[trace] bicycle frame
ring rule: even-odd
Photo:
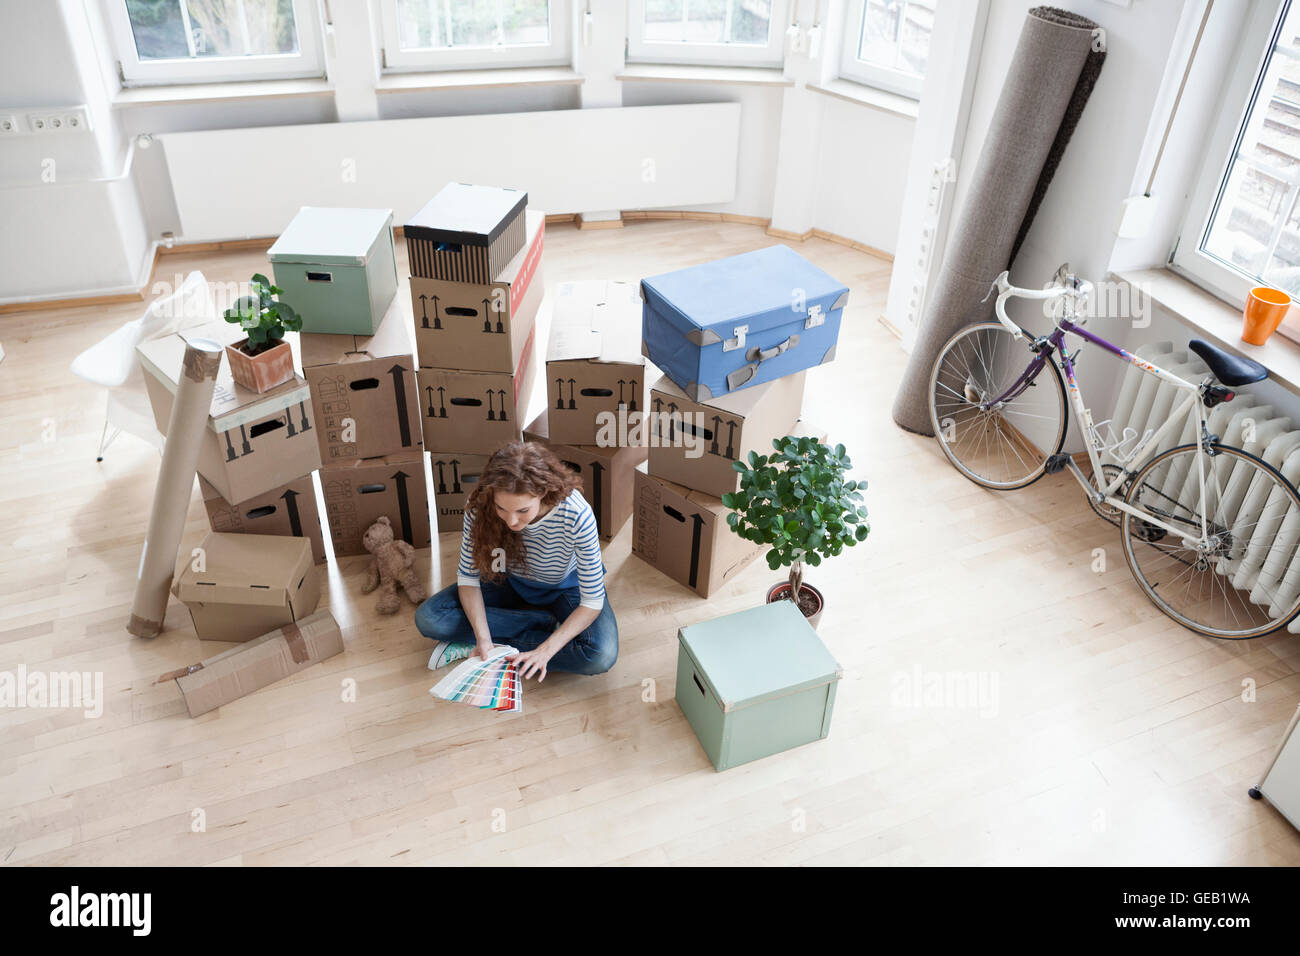
[[[1205,493],[1204,443],[1206,410],[1200,398],[1200,386],[1185,380],[1155,365],[1091,332],[1067,318],[1060,318],[1050,336],[1042,339],[1031,339],[1036,354],[1018,380],[996,399],[986,404],[992,406],[1016,398],[1031,386],[1054,352],[1058,353],[1067,384],[1067,391],[1098,483],[1095,487],[1085,478],[1071,457],[1067,463],[1076,479],[1096,502],[1130,514],[1180,537],[1186,537],[1186,529],[1174,526],[1149,513],[1133,507],[1114,496],[1128,474],[1139,471],[1170,429],[1185,422],[1189,412],[1195,409],[1197,425],[1196,460],[1199,488],[1201,543],[1209,541],[1209,529],[1204,507]],[[1114,480],[1104,486],[1100,483],[1104,474],[1098,454],[1100,449],[1090,411],[1085,405],[1065,343],[1066,333],[1074,334],[1147,373],[1188,393],[1160,426],[1138,443]],[[1021,335],[1028,335],[1016,326]]]

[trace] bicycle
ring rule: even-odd
[[[1138,585],[1164,614],[1200,634],[1223,639],[1249,639],[1283,628],[1300,613],[1300,555],[1295,554],[1296,534],[1277,532],[1286,516],[1300,522],[1300,494],[1276,469],[1246,450],[1222,444],[1207,425],[1210,410],[1235,398],[1233,389],[1268,377],[1264,366],[1197,339],[1188,344],[1212,372],[1199,384],[1185,380],[1083,328],[1093,285],[1061,267],[1049,288],[1038,290],[1013,287],[1005,271],[994,281],[996,321],[983,322],[961,329],[949,339],[933,363],[929,389],[931,422],[945,456],[967,479],[994,490],[1022,489],[1045,475],[1069,469],[1099,514],[1120,525],[1125,560]],[[1122,452],[1095,426],[1075,376],[1075,358],[1066,348],[1066,335],[1075,336],[1187,393],[1162,423],[1138,439],[1127,435]],[[1055,328],[1048,336],[1034,336],[1007,316],[1005,304],[1012,297],[1051,303]],[[1073,457],[1062,452],[1072,406],[1093,472],[1086,477]],[[1031,355],[1026,365],[1019,360],[1026,345]],[[1181,440],[1172,430],[1184,423]]]

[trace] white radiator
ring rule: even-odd
[[[1244,469],[1234,475],[1234,460],[1222,456],[1214,461],[1219,487],[1223,488],[1223,513],[1237,527],[1255,526],[1244,552],[1219,566],[1220,573],[1231,576],[1233,587],[1250,592],[1251,601],[1262,606],[1270,603],[1269,595],[1289,604],[1300,589],[1300,508],[1282,510],[1283,496],[1275,489],[1252,484]],[[1293,485],[1300,484],[1300,430],[1293,430],[1291,419],[1239,389],[1233,401],[1216,406],[1208,416],[1208,429],[1225,444],[1246,450],[1278,470]],[[1132,366],[1126,372],[1111,421],[1114,436],[1124,435],[1128,448],[1166,420],[1180,394],[1176,388]],[[1162,342],[1138,348],[1136,354],[1189,381],[1200,381],[1210,372],[1197,356]],[[1161,492],[1194,509],[1199,491],[1196,479],[1189,468],[1170,470]],[[1195,422],[1188,420],[1180,434],[1174,429],[1158,446],[1157,452],[1196,441]],[[1115,454],[1108,452],[1101,455],[1102,463],[1118,464]],[[1300,616],[1287,627],[1291,633],[1300,633]]]
[[[185,241],[208,241],[278,235],[302,205],[392,208],[399,226],[449,181],[517,186],[527,190],[531,207],[552,214],[680,207],[730,202],[735,198],[739,143],[740,103],[716,103],[549,111],[268,127],[160,134]]]

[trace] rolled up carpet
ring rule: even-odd
[[[1034,7],[1028,13],[963,206],[955,222],[942,267],[928,300],[893,408],[895,423],[908,430],[932,436],[928,391],[932,363],[947,340],[962,326],[992,317],[993,298],[984,301],[994,278],[1012,263],[1028,231],[1099,74],[1105,55],[1103,44],[1093,42],[1098,24],[1074,13],[1050,7]]]
[[[146,638],[154,637],[161,631],[194,482],[201,444],[204,438],[222,355],[222,347],[214,341],[197,338],[187,341],[175,400],[171,411],[150,520],[140,561],[132,611],[126,626],[131,635]]]

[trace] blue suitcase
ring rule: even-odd
[[[695,401],[702,402],[833,360],[848,288],[782,244],[645,279],[641,281],[643,353]]]

